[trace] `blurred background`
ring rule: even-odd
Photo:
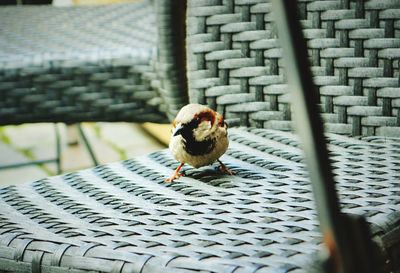
[[[13,126],[0,126],[0,165],[28,162],[34,160],[41,160],[56,156],[56,146],[55,125],[59,128],[61,140],[61,160],[62,174],[93,166],[93,162],[78,132],[77,126],[67,126],[61,123],[56,124],[48,123],[36,123]],[[102,164],[126,159],[162,149],[167,147],[170,131],[170,125],[149,123],[142,124],[122,123],[105,123],[82,123],[81,126],[99,163]],[[18,184],[32,181],[57,174],[57,165],[52,163],[37,165],[31,165],[16,168],[0,169],[0,185]],[[133,0],[28,0],[1,0],[0,5],[45,4],[59,6],[86,5],[103,5],[133,2]]]
[[[35,4],[51,4],[56,6],[60,6],[81,5],[91,5],[121,3],[132,2],[136,0],[2,0],[0,3],[2,5],[13,5],[30,4],[28,5]]]

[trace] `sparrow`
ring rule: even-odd
[[[219,168],[221,172],[232,175],[235,173],[226,167],[219,159],[227,150],[229,143],[227,130],[227,126],[222,115],[206,106],[198,104],[188,104],[179,111],[173,123],[172,136],[169,144],[169,148],[174,158],[181,163],[169,178],[165,179],[166,182],[170,182],[184,175],[180,171],[184,164],[188,164],[195,168],[199,168],[203,166],[210,165],[217,161],[221,164]]]

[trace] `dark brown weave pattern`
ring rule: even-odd
[[[307,272],[307,263],[312,254],[320,248],[320,235],[312,198],[311,188],[296,137],[290,133],[261,129],[231,129],[231,147],[222,159],[231,168],[237,172],[236,176],[221,175],[212,167],[197,169],[186,167],[187,176],[171,183],[165,183],[164,178],[170,175],[177,164],[168,151],[157,152],[147,156],[43,180],[28,184],[0,189],[0,270],[22,272],[64,272],[73,269],[79,272],[92,270],[100,272]],[[329,141],[343,207],[346,212],[364,215],[373,225],[373,232],[382,249],[390,253],[398,252],[400,238],[391,232],[399,224],[396,215],[400,207],[400,140],[371,137],[360,140],[336,136]],[[393,257],[386,266],[399,258]]]
[[[325,123],[327,131],[342,134],[400,136],[400,113],[399,109],[400,85],[399,70],[400,48],[400,2],[395,0],[351,1],[346,0],[334,1],[300,1],[298,7],[304,32],[308,45],[311,68],[320,98],[320,107]],[[237,0],[222,1],[218,0],[202,1],[191,0],[188,4],[188,62],[190,93],[192,101],[208,104],[225,114],[229,118],[243,125],[284,130],[292,130],[291,118],[290,99],[285,81],[285,72],[281,62],[282,51],[279,45],[271,11],[270,3],[260,0],[243,1]]]
[[[131,4],[125,4],[82,7],[25,6],[19,7],[12,6],[0,8],[0,124],[16,124],[26,122],[55,121],[60,122],[101,121],[149,121],[164,122],[168,121],[166,114],[170,116],[187,101],[187,97],[177,93],[186,94],[182,87],[182,80],[170,75],[183,73],[175,62],[171,49],[172,39],[179,39],[182,34],[171,30],[170,13],[171,5],[169,1],[157,2],[156,8],[148,1],[138,1]],[[169,53],[170,59],[161,58]],[[172,96],[180,99],[171,100]]]

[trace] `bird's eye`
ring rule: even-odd
[[[193,129],[197,127],[200,122],[198,118],[193,118],[189,123],[183,124],[184,126],[185,127],[189,129]]]

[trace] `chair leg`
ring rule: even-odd
[[[42,164],[55,162],[57,165],[57,174],[61,174],[62,172],[61,159],[61,142],[60,133],[58,125],[54,122],[54,127],[56,147],[56,157],[52,159],[38,160],[31,161],[22,163],[17,163],[2,165],[0,165],[0,170],[12,168],[16,168],[23,167],[31,165],[40,165]],[[90,144],[81,126],[81,124],[77,124],[78,131],[92,160],[92,161],[95,166],[99,165],[98,161]]]
[[[67,128],[66,132],[67,140],[67,145],[70,146],[75,146],[79,144],[79,135],[78,130],[76,124],[66,124]]]
[[[93,150],[92,149],[88,140],[82,128],[80,123],[78,123],[77,126],[78,130],[83,141],[87,150],[89,153],[94,165],[96,166],[99,165],[99,164]]]
[[[59,128],[57,123],[54,123],[55,132],[56,140],[56,158],[57,170],[57,174],[61,174],[62,173],[61,158],[61,142]]]

